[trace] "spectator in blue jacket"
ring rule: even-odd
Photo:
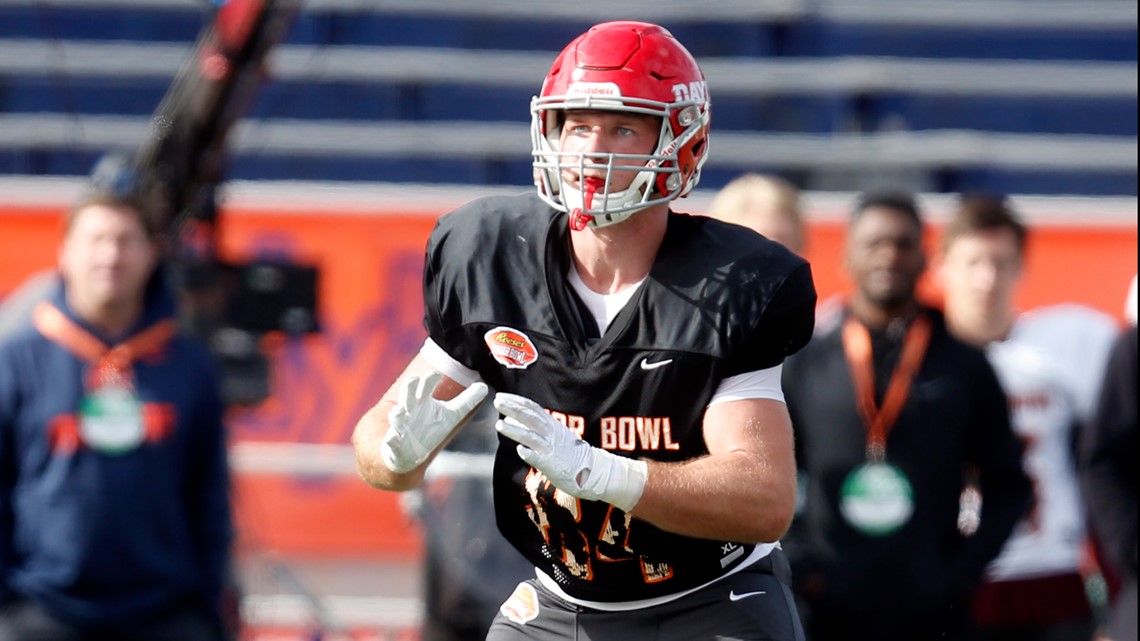
[[[69,213],[59,255],[60,286],[33,309],[32,322],[0,343],[0,640],[75,641],[217,641],[224,638],[218,604],[228,568],[232,530],[228,471],[218,373],[205,347],[177,333],[173,300],[163,286],[155,228],[144,207],[127,196],[93,191]]]

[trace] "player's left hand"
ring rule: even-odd
[[[523,460],[546,475],[554,486],[578,498],[605,501],[627,512],[633,509],[643,492],[647,477],[647,466],[645,462],[616,455],[588,444],[567,427],[552,417],[539,405],[526,397],[504,393],[497,393],[493,405],[505,417],[496,422],[498,432],[519,443],[516,450]]]

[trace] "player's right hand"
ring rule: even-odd
[[[479,405],[488,393],[487,384],[480,382],[472,384],[453,399],[446,401],[434,399],[431,394],[443,375],[434,371],[422,375],[410,376],[402,382],[395,406],[388,412],[388,428],[381,442],[381,459],[392,472],[404,474],[421,465],[458,425],[468,415]]]
[[[647,478],[647,462],[620,456],[590,445],[544,410],[541,405],[526,397],[499,392],[494,399],[494,405],[504,417],[496,423],[497,431],[518,443],[517,451],[521,459],[544,474],[555,487],[578,498],[605,501],[627,512],[633,509],[643,493]]]

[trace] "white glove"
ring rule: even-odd
[[[578,498],[605,501],[629,513],[641,497],[647,478],[647,463],[616,455],[588,444],[568,428],[549,415],[541,406],[528,398],[512,394],[497,393],[494,400],[494,407],[506,417],[496,422],[497,432],[519,443],[516,450],[523,460],[540,471],[558,488]]]
[[[467,415],[475,409],[488,393],[487,384],[480,382],[471,385],[450,401],[435,400],[431,394],[443,375],[434,371],[424,375],[407,377],[402,383],[398,395],[397,404],[388,412],[388,429],[381,442],[381,458],[388,468],[398,474],[403,474],[421,465]]]

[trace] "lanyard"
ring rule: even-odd
[[[911,386],[926,353],[931,333],[931,322],[926,316],[920,314],[911,324],[905,334],[901,356],[888,384],[881,408],[875,402],[874,370],[871,340],[868,329],[853,317],[849,316],[843,325],[842,340],[845,354],[851,371],[857,394],[857,405],[867,430],[867,458],[880,463],[885,458],[886,438],[897,420],[908,395]]]
[[[34,326],[42,335],[67,349],[80,358],[92,364],[92,370],[85,384],[89,390],[110,382],[121,384],[130,382],[130,366],[138,358],[162,350],[176,331],[174,322],[170,319],[160,321],[125,341],[114,345],[108,345],[70,319],[51,303],[43,302],[36,306],[33,317]]]

